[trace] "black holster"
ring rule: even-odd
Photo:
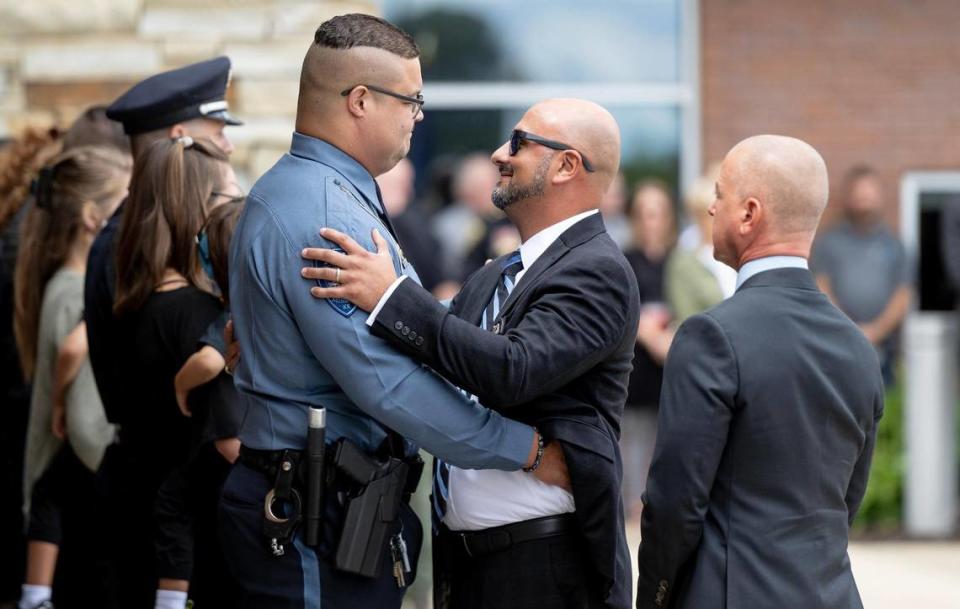
[[[294,450],[262,451],[241,446],[239,461],[273,479],[274,486],[265,499],[263,527],[262,532],[274,554],[282,556],[284,544],[289,543],[305,519],[322,519],[322,514],[313,514],[301,497],[309,498],[321,485],[327,492],[320,492],[324,502],[337,501],[343,506],[343,524],[337,536],[334,564],[341,571],[378,578],[389,540],[399,529],[398,515],[400,507],[416,489],[424,465],[418,455],[402,458],[391,456],[395,451],[386,444],[379,457],[367,455],[348,439],[340,438],[335,444],[327,446],[324,467],[311,475],[306,451]],[[319,544],[320,539],[305,539],[310,545]],[[329,526],[337,526],[335,518]]]
[[[361,452],[352,442],[342,438],[334,446],[332,463],[336,467],[338,478],[350,487],[345,500],[345,516],[335,555],[335,566],[340,570],[372,578],[378,577],[386,555],[388,542],[399,530],[398,516],[401,504],[409,500],[410,494],[415,490],[423,468],[423,462],[418,456],[399,458],[388,456],[383,459],[376,459]]]

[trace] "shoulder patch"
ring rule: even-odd
[[[351,317],[357,311],[358,307],[354,304],[347,300],[342,298],[327,298],[326,301],[336,312],[345,317]],[[320,279],[317,284],[325,288],[334,287],[338,285],[334,282]],[[341,253],[345,253],[343,249],[338,247],[332,247],[331,249]],[[323,266],[331,266],[328,264],[323,262]]]

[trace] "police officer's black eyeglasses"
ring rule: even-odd
[[[411,105],[413,116],[417,116],[422,110],[425,102],[423,96],[419,93],[415,96],[408,96],[376,86],[361,83],[352,86],[342,91],[340,95],[346,97],[356,88],[362,86],[370,90],[399,99]]]
[[[525,131],[515,129],[512,131],[510,139],[510,156],[514,156],[519,150],[522,141],[530,141],[552,149],[561,151],[570,150],[577,152],[580,156],[582,160],[584,169],[588,172],[593,172],[594,168],[583,153],[568,145],[557,141],[547,139]]]

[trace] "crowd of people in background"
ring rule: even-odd
[[[71,598],[104,599],[98,606],[111,607],[109,587],[140,587],[134,574],[142,563],[157,566],[139,576],[158,585],[157,606],[168,590],[176,601],[188,591],[207,606],[230,606],[230,586],[215,534],[217,491],[240,446],[235,437],[242,413],[236,411],[232,380],[223,374],[224,330],[228,318],[226,251],[244,199],[225,148],[213,140],[185,135],[158,138],[133,150],[121,127],[97,107],[82,114],[68,130],[29,130],[5,145],[0,156],[0,313],[5,321],[0,337],[0,389],[5,411],[0,440],[0,549],[3,563],[27,569],[5,568],[1,602],[23,595],[22,607],[43,607],[56,581],[67,608]],[[678,198],[676,186],[654,179],[616,179],[601,207],[604,223],[635,271],[642,306],[621,440],[624,462],[624,501],[629,518],[636,523],[655,440],[663,365],[679,323],[733,295],[737,273],[714,259],[710,211],[718,168],[712,167]],[[499,175],[486,150],[461,157],[450,179],[450,199],[430,208],[417,201],[415,167],[406,159],[376,180],[406,255],[425,286],[441,299],[455,295],[463,281],[486,262],[518,248],[521,236],[490,200]],[[887,382],[894,380],[897,330],[908,309],[912,292],[903,247],[883,222],[884,197],[874,171],[861,166],[852,171],[837,194],[845,219],[818,240],[811,263],[821,289],[861,328],[880,353]],[[124,435],[118,442],[90,369],[83,313],[84,275],[92,243],[125,198],[125,210],[116,232],[116,293],[113,309],[136,346],[122,370],[139,398],[135,412],[125,413]],[[108,555],[118,542],[129,562],[127,571],[110,567]],[[105,453],[123,449],[126,459],[108,464],[123,471],[104,477]],[[157,523],[158,530],[144,530],[142,518]]]

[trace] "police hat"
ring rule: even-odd
[[[207,118],[224,121],[227,125],[242,125],[241,121],[236,120],[229,114],[225,93],[229,82],[231,64],[229,58],[223,56],[152,76],[138,83],[112,103],[106,111],[108,118],[122,123],[126,134],[133,135],[156,130],[195,118]]]

